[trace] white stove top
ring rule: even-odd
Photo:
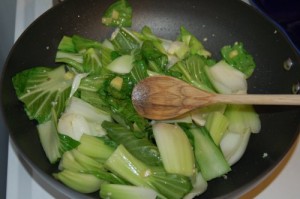
[[[270,198],[275,199],[279,199],[283,198],[288,199],[295,199],[300,197],[300,188],[298,179],[300,179],[300,174],[299,170],[300,166],[300,144],[298,139],[293,148],[289,153],[289,154],[268,178],[261,183],[251,191],[242,197],[244,199],[252,198],[263,199]],[[21,163],[11,145],[9,144],[8,170],[7,179],[7,199],[50,199],[55,198],[45,190],[37,181],[38,179],[32,171],[27,171]],[[15,41],[27,26],[35,19],[52,6],[52,0],[17,0],[15,34]]]

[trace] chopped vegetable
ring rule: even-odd
[[[39,137],[47,158],[53,164],[59,161],[58,171],[52,175],[67,186],[82,193],[90,193],[99,191],[99,196],[105,198],[135,198],[190,199],[204,192],[207,188],[209,181],[231,172],[231,166],[241,158],[246,149],[251,132],[258,133],[261,127],[260,118],[251,105],[236,105],[218,104],[204,107],[171,120],[155,121],[144,118],[137,113],[133,106],[131,99],[132,90],[137,83],[149,76],[164,75],[176,77],[200,89],[215,93],[234,94],[247,92],[247,78],[251,75],[255,67],[252,57],[248,54],[241,43],[237,43],[232,46],[225,46],[221,51],[223,59],[219,61],[214,60],[211,53],[205,49],[201,42],[184,27],[180,27],[180,33],[175,41],[159,37],[146,25],[138,32],[123,27],[131,24],[131,8],[126,0],[119,0],[109,7],[101,20],[106,26],[117,26],[111,37],[99,42],[79,35],[63,36],[58,46],[55,61],[64,65],[49,67],[37,67],[20,72],[13,77],[13,84],[18,98],[23,103],[29,119],[36,120]]]
[[[100,196],[101,198],[120,199],[131,199],[136,198],[151,199],[155,199],[157,198],[159,194],[157,194],[154,190],[147,188],[134,186],[126,185],[106,184],[101,185]]]
[[[107,26],[117,27],[121,27],[121,26],[125,27],[127,26],[131,26],[132,22],[132,9],[127,0],[119,0],[117,1],[109,6],[109,7],[105,12],[103,17],[102,18],[102,23]]]
[[[244,43],[236,42],[233,46],[227,45],[229,46],[225,46],[221,49],[221,53],[225,61],[237,69],[244,73],[247,78],[250,77],[254,70],[256,65],[254,61],[252,56],[244,49],[243,44]]]
[[[247,85],[246,76],[241,72],[233,67],[229,65],[223,60],[221,61],[220,61],[216,64],[210,67],[206,66],[205,69],[207,75],[214,87],[219,93],[226,94],[238,94],[247,93]]]
[[[206,57],[210,57],[211,55],[211,53],[205,49],[202,43],[193,35],[185,28],[182,26],[180,29],[179,41],[181,41],[185,43],[190,49],[190,52],[192,55],[197,54]]]
[[[187,58],[174,64],[170,69],[171,73],[174,72],[176,73],[172,75],[183,80],[187,82],[200,89],[212,92],[214,92],[214,89],[209,78],[207,76],[205,70],[206,65],[206,60],[202,57],[198,55],[192,55]]]
[[[161,165],[161,159],[159,151],[156,145],[151,142],[151,141],[144,137],[143,138],[139,138],[135,136],[134,132],[119,124],[112,123],[112,122],[105,121],[102,123],[102,127],[106,130],[108,136],[118,144],[121,144],[125,146],[127,150],[131,153],[137,158],[149,165],[158,166],[156,165]]]
[[[134,60],[133,61],[133,56],[129,55],[124,55],[122,56],[117,58],[108,65],[107,68],[108,69],[113,72],[120,74],[125,74],[130,72],[133,66],[133,64],[132,64]]]
[[[130,54],[132,51],[137,49],[140,48],[141,44],[141,42],[132,32],[125,28],[117,28],[112,34],[111,38],[111,42],[115,49],[122,54]]]
[[[188,178],[180,175],[172,174],[168,173],[161,168],[157,167],[150,168],[127,151],[123,145],[119,145],[115,152],[112,154],[105,164],[106,168],[134,185],[148,188],[153,189],[160,193],[167,198],[173,199],[182,197],[186,194],[191,190],[191,184]]]
[[[113,152],[117,146],[117,144],[112,141],[104,137],[97,137],[85,134],[83,134],[80,139],[80,144],[77,148],[80,152],[88,156],[97,160],[97,161],[104,162],[108,159]]]
[[[192,176],[195,171],[195,165],[194,156],[191,145],[186,135],[182,129],[178,126],[170,124],[162,123],[158,123],[153,125],[153,131],[156,143],[158,147],[161,154],[163,165],[167,172],[179,174],[187,176]]]
[[[63,170],[63,171],[53,174],[53,176],[57,179],[61,181],[68,186],[77,191],[83,193],[92,193],[100,189],[100,185],[104,182],[93,175],[85,173],[75,172],[68,170]]]
[[[55,68],[37,67],[23,71],[19,73],[13,77],[13,83],[18,99],[24,103],[26,112],[30,119],[36,119],[39,123],[43,123],[51,119],[51,109],[53,108],[58,116],[64,110],[65,104],[68,99],[75,74],[63,66]]]
[[[67,135],[76,140],[80,140],[81,136],[85,133],[86,134],[98,136],[102,136],[106,134],[102,128],[101,123],[106,120],[110,121],[112,120],[110,114],[102,110],[98,109],[77,97],[72,97],[69,103],[64,112],[60,118],[58,122],[58,126],[57,128],[59,133]]]
[[[210,134],[216,145],[219,145],[221,140],[222,140],[223,136],[228,128],[229,122],[226,116],[224,116],[221,112],[215,111],[217,112],[212,112],[208,114],[206,124],[205,122],[205,127],[207,128],[210,133]]]
[[[221,140],[220,147],[229,165],[233,165],[234,164],[241,158],[245,151],[250,137],[250,132],[248,128],[243,134],[232,132],[226,132],[223,139]]]
[[[204,179],[208,181],[221,176],[229,172],[231,169],[222,152],[215,144],[210,136],[208,131],[204,128],[194,128],[190,129],[191,132],[194,137],[195,153],[196,159]]]
[[[191,199],[201,194],[206,191],[206,190],[208,186],[208,184],[206,180],[205,181],[201,173],[199,172],[196,176],[193,184],[193,188],[186,196],[185,195],[183,199]]]

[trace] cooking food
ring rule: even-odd
[[[122,27],[116,28],[111,37],[101,41],[92,40],[78,35],[64,36],[58,46],[55,61],[61,65],[54,67],[39,66],[20,72],[13,77],[13,84],[18,97],[24,104],[25,110],[29,118],[36,121],[41,143],[46,155],[51,163],[59,162],[59,172],[53,173],[54,177],[73,189],[83,193],[90,193],[100,190],[100,197],[125,198],[136,198],[139,194],[149,198],[191,198],[204,192],[208,181],[224,176],[231,171],[231,166],[237,162],[245,150],[251,133],[259,133],[261,121],[251,105],[233,105],[219,104],[200,109],[174,120],[162,121],[149,120],[138,115],[131,102],[131,93],[134,85],[148,76],[167,75],[181,79],[194,86],[210,92],[227,93],[247,93],[247,80],[255,70],[255,63],[240,41],[221,49],[222,59],[217,61],[195,36],[182,26],[178,38],[174,41],[159,37],[153,33],[150,27],[146,26],[139,32]]]
[[[190,138],[194,137],[192,133],[186,134],[186,129],[193,127],[194,123],[198,124],[207,129],[209,125],[208,118],[194,111],[192,117],[180,118],[176,121],[168,121],[160,122],[156,121],[138,122],[137,117],[131,117],[129,103],[122,103],[123,90],[115,90],[123,80],[122,85],[126,85],[126,72],[128,68],[122,68],[122,74],[112,75],[105,85],[107,89],[97,95],[93,95],[94,89],[98,90],[97,86],[103,79],[93,79],[93,84],[89,84],[90,74],[86,71],[80,72],[82,65],[63,57],[65,51],[60,52],[60,57],[57,50],[60,42],[64,36],[70,40],[84,39],[95,44],[94,49],[98,53],[97,43],[107,47],[104,43],[105,39],[112,43],[111,34],[114,29],[100,24],[100,15],[111,1],[88,0],[84,2],[80,0],[66,1],[50,10],[42,16],[25,31],[15,45],[8,59],[1,82],[1,101],[5,122],[9,130],[13,142],[19,155],[39,177],[45,179],[45,189],[54,195],[58,192],[58,197],[83,198],[99,198],[99,191],[89,194],[82,194],[67,187],[60,181],[53,178],[53,174],[57,177],[73,180],[78,178],[66,178],[76,173],[62,168],[69,163],[61,158],[52,165],[44,152],[39,138],[43,125],[47,121],[71,121],[75,119],[81,122],[86,120],[85,131],[87,126],[93,126],[93,132],[106,133],[105,140],[93,139],[97,144],[93,145],[88,141],[96,135],[87,135],[81,136],[79,141],[59,131],[58,135],[60,142],[57,142],[57,137],[53,139],[45,139],[48,145],[51,141],[57,147],[49,147],[53,163],[57,156],[61,156],[61,151],[67,151],[62,155],[72,160],[76,153],[78,162],[84,150],[91,151],[85,146],[108,146],[103,154],[97,154],[89,155],[94,158],[100,155],[104,159],[110,157],[117,152],[116,147],[121,146],[108,136],[108,124],[120,124],[125,132],[134,130],[132,138],[142,139],[146,137],[151,143],[155,143],[156,149],[150,150],[154,155],[158,148],[159,156],[153,156],[153,162],[159,158],[165,157],[160,151],[153,130],[147,127],[145,132],[139,130],[143,124],[148,124],[152,127],[157,124],[159,128],[179,127],[186,135],[191,146],[195,145]],[[150,29],[157,38],[171,41],[184,42],[176,39],[181,33],[181,26],[187,31],[196,36],[197,40],[205,46],[205,51],[212,53],[208,60],[218,62],[223,59],[219,49],[226,45],[232,48],[236,41],[244,43],[244,47],[253,57],[257,65],[247,82],[247,92],[264,94],[279,93],[290,93],[292,85],[298,81],[299,67],[298,57],[282,34],[276,28],[247,5],[235,0],[230,0],[225,4],[218,0],[206,1],[192,0],[187,3],[179,1],[175,3],[169,0],[149,1],[141,2],[132,0],[134,14],[132,28],[116,28],[120,31],[128,31],[141,40],[138,35],[143,34],[142,30]],[[242,138],[237,134],[225,134],[220,141],[220,145],[227,142],[229,146],[235,146],[235,150],[244,156],[240,159],[229,151],[228,156],[234,155],[229,160],[225,159],[230,166],[231,171],[212,180],[207,181],[208,186],[205,192],[195,198],[237,197],[251,188],[277,165],[287,152],[298,134],[297,129],[299,125],[299,108],[260,106],[255,108],[259,115],[262,124],[261,133],[255,134],[248,133]],[[18,100],[11,80],[17,74],[40,66],[45,68],[39,72],[52,71],[50,77],[56,77],[50,82],[56,85],[54,80],[63,77],[63,84],[59,84],[59,92],[64,93],[67,86],[69,95],[65,95],[70,103],[82,105],[81,100],[94,99],[101,104],[98,108],[102,110],[92,117],[106,120],[99,126],[94,120],[86,119],[84,115],[78,116],[77,108],[68,103],[65,108],[59,108],[60,103],[53,101],[52,106],[57,108],[46,116],[32,114],[31,117],[39,116],[30,121],[24,111],[23,104]],[[141,183],[144,187],[125,186],[121,183],[130,183],[118,175],[112,173],[115,164],[110,164],[110,171],[106,165],[103,170],[98,169],[111,183],[106,185],[101,181],[102,194],[111,193],[110,187],[116,190],[141,190],[151,194],[161,194],[154,188],[153,179],[157,179],[158,175],[164,177],[173,175],[163,175],[166,169],[160,170],[156,167],[142,172],[152,182],[141,180],[138,175],[133,183]],[[81,192],[90,192],[92,188],[99,189],[99,177],[81,174],[97,174],[92,172],[87,173],[79,172],[80,176],[89,180],[95,186],[88,186],[89,190],[79,184],[67,183],[74,188],[82,188]],[[108,120],[109,111],[99,97],[104,96],[119,99],[115,101],[109,101],[117,112]],[[205,182],[199,184],[199,189],[191,191],[195,195],[206,189],[206,182],[201,180],[203,176],[197,175],[189,184],[196,187],[194,181]],[[115,60],[126,54],[124,60],[131,59],[132,53],[119,53],[111,52],[109,57]],[[283,68],[283,62],[289,58],[295,63],[288,72]],[[119,116],[122,112],[130,119],[134,120],[129,129],[127,123]],[[192,179],[183,175],[189,175],[190,165],[183,173],[174,175],[183,179]],[[124,147],[134,158],[138,157],[124,145],[117,150],[124,153]],[[243,155],[244,148],[234,144],[242,142],[248,142],[247,149]],[[107,76],[119,68],[114,66],[108,70]],[[48,93],[49,86],[42,86],[42,90]],[[149,149],[153,146],[146,142],[144,148]],[[61,140],[65,143],[67,147],[60,147]],[[148,70],[151,76],[157,74],[152,70]],[[84,53],[84,50],[72,52],[76,54]],[[42,105],[40,110],[36,109],[36,113],[42,113]],[[89,105],[98,106],[90,100]],[[180,73],[176,69],[172,76]],[[233,118],[235,111],[228,115]],[[49,122],[51,128],[58,130]],[[83,165],[74,163],[73,167]],[[73,130],[78,130],[78,126],[74,126]],[[79,169],[91,169],[83,166]],[[39,126],[39,133],[36,127],[37,122]],[[187,122],[193,120],[192,126]],[[93,87],[87,91],[88,85]],[[221,106],[215,110],[223,110]],[[232,163],[239,159],[238,164]],[[29,89],[29,94],[35,91]],[[87,139],[89,144],[83,144]],[[60,124],[60,128],[67,127]],[[151,190],[147,187],[151,183]],[[179,186],[187,190],[186,186]],[[57,74],[67,74],[62,76]]]

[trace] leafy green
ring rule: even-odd
[[[102,122],[102,127],[106,130],[108,137],[109,137],[117,143],[120,144],[124,145],[127,150],[137,158],[149,165],[161,165],[161,160],[159,152],[157,146],[155,145],[150,141],[146,138],[137,138],[132,131],[122,126],[122,125],[106,121]]]
[[[79,151],[87,156],[88,156],[95,159],[100,162],[105,162],[113,152],[117,146],[117,144],[113,141],[103,136],[104,137],[98,137],[90,135],[84,134],[83,134],[80,139],[80,145],[77,147],[78,151]]]
[[[60,153],[63,154],[67,151],[71,150],[75,148],[79,145],[80,145],[80,142],[77,141],[66,135],[58,133],[58,135],[60,142]]]
[[[190,129],[190,130],[194,137],[195,156],[201,172],[203,176],[204,179],[208,181],[217,177],[219,177],[231,171],[231,169],[222,152],[219,147],[215,144],[206,128],[200,127],[202,128],[196,127],[198,128],[194,128]]]
[[[159,167],[154,167],[156,168],[152,168],[152,174],[149,178],[149,184],[151,184],[154,188],[156,190],[167,198],[170,199],[179,199],[186,195],[192,189],[192,185],[190,180],[191,179],[187,177],[182,175],[174,174],[166,172],[163,168]]]
[[[102,164],[92,158],[87,156],[76,149],[74,149],[64,153],[59,166],[61,170],[66,169],[76,172],[86,172],[84,173],[91,172],[96,172],[100,170],[103,170],[104,168]]]
[[[113,60],[106,68],[111,71],[118,74],[125,74],[130,73],[131,70],[133,66],[132,64],[134,60],[132,59],[135,58],[131,55],[123,55]]]
[[[120,123],[127,126],[132,129],[133,129],[135,124],[142,131],[144,131],[149,125],[149,124],[148,120],[140,116],[136,111],[133,106],[130,98],[122,100],[111,97],[108,97],[107,100],[110,106],[112,117]]]
[[[103,90],[104,86],[104,85],[107,80],[107,79],[111,78],[115,76],[112,72],[104,68],[102,68],[101,71],[101,73],[96,75],[89,75],[81,80],[79,87],[79,88],[82,92],[83,90],[88,91],[97,92],[102,88]]]
[[[78,72],[84,72],[83,65],[83,55],[78,53],[63,51],[57,51],[55,61],[57,63],[63,63],[74,68]]]
[[[206,60],[202,57],[198,55],[192,55],[183,60],[178,62],[170,68],[170,74],[187,82],[200,89],[212,92],[214,92],[214,89],[210,81],[205,72]]]
[[[101,95],[96,92],[85,90],[81,90],[80,94],[80,98],[86,102],[99,109],[103,110],[107,112],[110,110],[108,106],[108,104],[101,96]]]
[[[226,116],[225,116],[221,113],[222,112],[216,111],[208,114],[205,126],[207,128],[210,133],[210,134],[216,145],[219,145],[221,140],[225,133],[228,127],[229,123],[229,122]]]
[[[149,124],[148,120],[140,116],[136,111],[131,101],[131,94],[134,84],[134,82],[130,74],[122,76],[117,77],[121,77],[123,82],[120,90],[117,89],[112,86],[111,83],[113,81],[114,77],[108,79],[105,83],[104,89],[102,94],[101,92],[101,94],[110,107],[110,113],[114,120],[115,120],[119,123],[130,128],[130,129],[134,129],[134,126],[136,126],[141,130],[139,131],[144,131],[149,125]]]
[[[139,49],[141,45],[141,41],[130,31],[124,28],[117,28],[113,33],[112,35],[111,42],[113,45],[116,51],[120,52],[122,54],[131,54],[132,51]]]
[[[127,0],[119,0],[112,4],[111,4],[105,12],[102,18],[102,23],[107,26],[118,27],[127,27],[131,26],[132,22],[132,10],[131,6],[128,2]]]
[[[243,46],[243,43],[239,42],[235,42],[233,46],[228,45],[223,47],[221,50],[222,57],[223,57],[225,61],[231,65],[245,74],[248,79],[252,74],[256,66],[256,65],[252,56],[247,52]]]
[[[85,173],[75,172],[68,170],[63,170],[63,171],[53,174],[54,177],[73,189],[79,192],[84,193],[91,193],[96,191],[100,189],[100,185],[104,182],[93,175]]]
[[[130,153],[126,149],[123,145],[119,145],[116,150],[105,163],[105,167],[112,172],[126,180],[132,184],[137,186],[141,186],[147,188],[151,188],[155,190],[160,193],[167,198],[172,199],[182,198],[186,194],[191,190],[192,186],[189,178],[180,175],[167,173],[162,167],[151,167],[151,168],[141,161],[136,158]]]
[[[68,70],[63,66],[55,68],[39,67],[28,69],[17,74],[12,79],[13,83],[18,99],[24,103],[26,112],[30,119],[36,119],[39,123],[43,123],[51,119],[51,109],[53,108],[58,116],[64,110],[66,101],[68,100],[72,85],[75,74]]]
[[[77,97],[72,97],[60,119],[59,119],[57,128],[60,133],[67,135],[76,140],[80,140],[80,138],[83,134],[87,134],[97,136],[101,136],[106,135],[104,131],[101,127],[101,123],[106,120],[110,121],[112,120],[110,114],[102,110],[97,108]]]
[[[152,121],[142,117],[136,112],[131,100],[132,90],[137,83],[149,76],[164,75],[176,77],[198,88],[209,92],[230,93],[248,92],[246,78],[251,75],[255,67],[253,59],[243,47],[242,43],[236,43],[232,46],[224,46],[221,51],[224,60],[218,62],[211,58],[211,54],[194,35],[182,26],[176,41],[164,39],[154,34],[150,27],[145,26],[138,32],[123,27],[131,25],[132,9],[126,0],[118,0],[107,9],[102,19],[105,25],[117,27],[110,37],[100,41],[83,37],[79,35],[63,36],[57,48],[55,62],[65,64],[56,68],[38,67],[20,72],[13,77],[13,83],[17,96],[23,103],[29,118],[39,121],[37,127],[41,143],[50,162],[55,163],[60,159],[59,172],[52,175],[71,188],[83,193],[95,192],[101,188],[100,196],[114,198],[143,197],[167,199],[191,198],[204,192],[207,187],[207,181],[225,174],[231,170],[230,166],[240,159],[246,148],[251,132],[256,133],[260,131],[260,120],[252,106],[219,104],[199,109],[182,117],[163,121]]]
[[[220,93],[225,94],[230,94],[247,93],[247,85],[246,76],[241,72],[235,68],[231,66],[226,62],[223,60],[220,61],[214,65],[209,67],[205,65],[205,71],[214,88]]]
[[[86,51],[87,49],[92,48],[97,49],[101,49],[102,45],[100,42],[90,39],[88,39],[84,37],[77,35],[73,35],[72,37],[72,41],[76,50],[77,53],[82,53]]]
[[[168,62],[168,58],[167,55],[160,52],[151,41],[148,40],[143,42],[141,49],[142,56],[147,60],[149,67],[149,69],[159,73],[163,73]]]
[[[64,36],[61,40],[59,44],[57,53],[55,61],[59,63],[64,63],[75,68],[79,72],[88,72],[93,75],[94,74],[99,74],[102,67],[104,67],[111,63],[115,58],[119,56],[117,52],[107,47],[101,43],[92,39],[88,39],[78,35],[73,35],[72,37]]]
[[[249,130],[254,133],[258,133],[260,131],[261,127],[259,116],[255,111],[255,110],[252,105],[228,105],[224,114],[227,118],[228,118],[229,122],[228,130],[232,132],[243,134],[245,132]]]
[[[133,81],[134,81],[135,84],[149,76],[147,72],[147,65],[144,60],[140,59],[142,60],[137,60],[132,63],[133,65],[133,67],[130,73]]]
[[[141,31],[142,32],[138,32],[132,31],[139,39],[143,41],[147,41],[147,40],[152,42],[156,49],[157,49],[162,53],[166,53],[166,50],[164,45],[167,45],[167,43],[171,42],[171,41],[160,38],[154,34],[149,26],[144,26]]]
[[[40,141],[42,145],[44,151],[48,159],[52,164],[56,162],[61,157],[60,148],[60,144],[57,130],[56,129],[55,125],[52,120],[47,121],[47,122],[37,125],[37,128],[39,136]]]
[[[86,72],[92,75],[101,73],[102,63],[101,64],[100,52],[97,50],[93,48],[89,48],[83,55],[83,68],[84,72]]]
[[[206,57],[210,57],[211,55],[211,53],[205,49],[202,43],[192,34],[185,28],[182,25],[180,28],[180,34],[178,38],[178,40],[184,42],[190,49],[190,53],[193,55],[197,54]]]
[[[190,177],[195,173],[195,163],[193,150],[188,138],[184,131],[177,125],[162,123],[158,123],[153,125],[153,132],[157,146],[161,155],[161,157],[165,170],[170,173],[174,173]]]
[[[103,184],[101,187],[100,193],[100,197],[102,198],[119,199],[131,199],[135,198],[152,199],[157,199],[155,198],[159,195],[153,190],[148,188],[140,187],[129,185],[125,185],[107,184]]]
[[[75,45],[74,45],[72,37],[67,36],[63,36],[59,44],[57,49],[61,51],[72,52],[74,52],[75,54],[76,50]]]
[[[51,113],[51,119],[42,124],[38,124],[37,127],[39,138],[45,153],[50,163],[56,163],[61,156],[61,155],[65,153],[65,152],[75,148],[80,144],[79,142],[65,135],[58,133],[57,128],[57,123],[56,114],[52,108]]]

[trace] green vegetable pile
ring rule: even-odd
[[[100,42],[77,35],[63,37],[58,46],[55,61],[60,65],[56,67],[38,66],[21,72],[15,75],[12,80],[18,98],[23,104],[29,119],[38,121],[37,127],[41,143],[47,157],[51,163],[59,163],[59,172],[52,174],[55,178],[73,189],[82,193],[91,193],[99,191],[100,198],[143,198],[147,199],[162,198],[192,198],[204,192],[207,188],[207,181],[226,175],[231,170],[231,166],[240,159],[246,148],[251,133],[258,133],[260,129],[260,120],[252,106],[219,104],[199,109],[175,119],[166,121],[152,121],[137,115],[131,101],[131,91],[138,82],[149,76],[164,75],[176,77],[198,88],[211,92],[229,94],[247,93],[247,80],[255,69],[255,64],[251,55],[249,55],[240,42],[221,48],[222,59],[217,61],[195,36],[182,26],[176,41],[161,38],[153,33],[150,27],[145,26],[139,32],[124,27],[131,25],[132,10],[127,1],[121,0],[109,6],[102,20],[104,25],[117,27],[110,38]]]

